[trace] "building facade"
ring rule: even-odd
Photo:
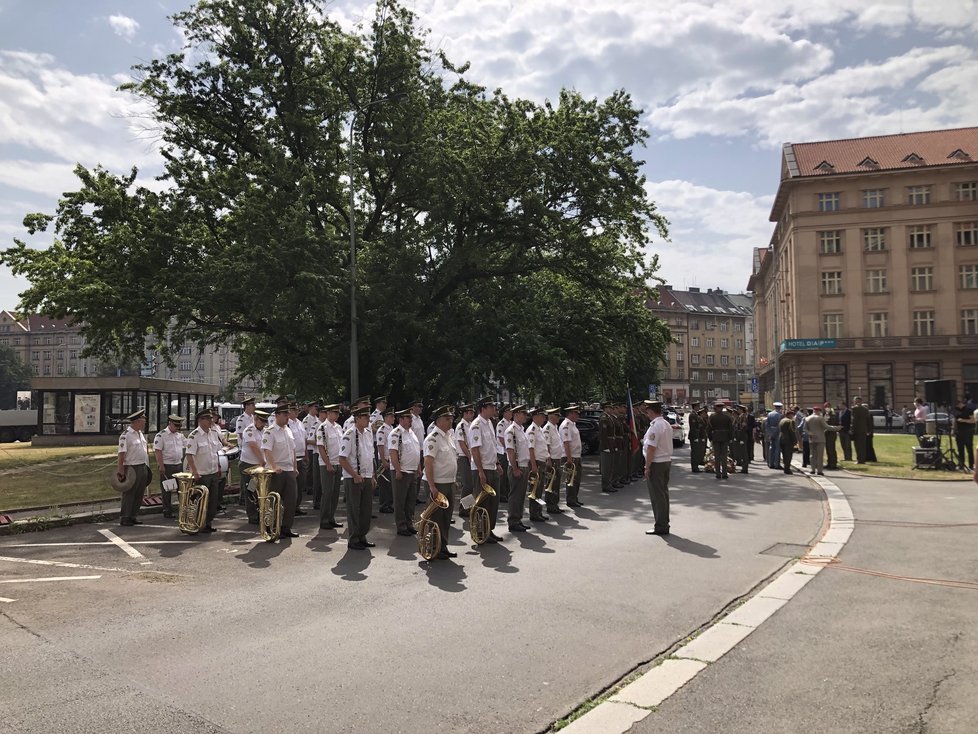
[[[779,398],[788,403],[808,405],[825,400],[841,402],[859,394],[873,407],[901,408],[923,394],[926,379],[953,380],[958,394],[978,395],[978,127],[783,146],[780,184],[770,218],[775,225],[769,248],[756,251],[749,289],[753,294],[756,363],[765,404]]]
[[[752,332],[750,298],[744,295],[726,293],[719,289],[700,289],[676,290],[667,284],[659,287],[659,302],[649,302],[646,306],[669,326],[675,343],[669,346],[660,392],[663,400],[668,403],[683,404],[694,401],[724,400],[734,402],[754,402],[749,390],[752,374],[748,357],[748,334]]]

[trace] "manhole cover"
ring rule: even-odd
[[[176,575],[157,572],[145,571],[129,574],[125,577],[129,579],[144,581],[150,583],[176,583],[180,578]]]
[[[784,543],[777,543],[760,552],[762,554],[790,558],[795,558],[804,556],[810,548],[806,545]]]

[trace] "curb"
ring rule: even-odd
[[[617,734],[626,732],[636,723],[653,714],[656,708],[702,671],[732,650],[790,600],[822,570],[823,566],[797,561],[786,568],[744,603],[714,623],[693,640],[674,652],[661,662],[561,730],[562,734]],[[839,487],[825,477],[805,475],[822,490],[829,513],[828,529],[809,550],[805,557],[827,563],[829,559],[834,559],[846,544],[854,528],[854,517],[846,497]]]

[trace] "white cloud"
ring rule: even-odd
[[[751,273],[753,247],[766,247],[770,239],[771,227],[767,220],[774,196],[756,196],[747,192],[725,191],[681,180],[648,182],[645,189],[658,206],[659,212],[670,220],[670,243],[653,243],[651,250],[659,256],[661,277],[677,288],[692,286],[721,288],[730,292],[744,292]]]
[[[139,23],[134,18],[119,14],[113,14],[108,17],[108,22],[114,33],[128,41],[132,41],[139,27]]]

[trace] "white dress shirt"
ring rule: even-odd
[[[158,432],[154,438],[153,445],[154,451],[158,450],[162,452],[163,463],[166,465],[177,465],[182,463],[186,439],[180,430],[173,431],[168,424],[168,427]]]
[[[239,444],[241,450],[240,457],[240,462],[255,465],[260,465],[264,463],[264,459],[261,455],[262,431],[253,423],[245,427],[240,437]],[[256,445],[257,449],[251,446]]]
[[[143,432],[134,430],[130,425],[121,435],[119,441],[118,454],[125,453],[124,465],[129,466],[148,465],[148,455],[147,442]]]
[[[292,432],[295,448],[295,454],[298,459],[304,459],[306,450],[305,443],[305,428],[297,419],[289,418],[288,425]]]
[[[468,433],[468,444],[470,449],[479,448],[482,462],[482,469],[487,470],[495,470],[497,466],[496,442],[494,429],[491,420],[478,416],[471,422]],[[473,470],[478,469],[475,462],[474,453],[470,459],[470,465]]]
[[[361,432],[354,426],[343,432],[339,456],[347,458],[352,468],[365,478],[372,478],[374,467],[373,453],[374,449],[373,436],[368,426]],[[342,474],[342,479],[353,479],[353,475],[344,468]]]
[[[194,456],[194,462],[197,472],[201,475],[205,475],[218,473],[220,469],[218,452],[224,448],[216,428],[206,431],[200,427],[196,427],[188,436],[186,446],[186,456]]]
[[[247,413],[243,413],[237,417],[235,424],[235,432],[239,437],[243,435],[245,429],[250,425],[254,425],[254,420],[253,415]]]
[[[529,448],[533,449],[535,461],[545,462],[550,458],[549,447],[543,424],[539,426],[535,423],[531,423],[530,427],[526,429],[526,436],[529,444]]]
[[[470,423],[462,418],[454,429],[454,442],[456,447],[457,457],[464,457],[465,454],[461,446],[462,441],[468,447],[468,431]]]
[[[426,439],[423,449],[424,457],[431,456],[435,459],[432,474],[435,484],[454,484],[457,470],[456,448],[454,442],[452,432],[446,433],[436,426]]]
[[[558,425],[548,421],[542,428],[547,442],[550,456],[554,461],[562,461],[564,457],[563,447],[561,439]]]
[[[261,446],[263,451],[269,452],[272,461],[268,464],[274,463],[275,468],[285,471],[296,471],[296,443],[294,433],[289,425],[282,426],[274,423],[263,431]],[[269,465],[268,468],[273,468]]]
[[[413,472],[418,470],[421,454],[421,445],[418,441],[413,429],[397,426],[391,431],[388,441],[388,456],[390,460],[390,451],[397,450],[401,471],[406,472]],[[393,461],[389,460],[390,469],[394,469]]]
[[[511,421],[505,432],[504,439],[506,448],[514,451],[516,458],[517,466],[522,469],[528,468],[529,464],[529,443],[525,431],[522,426]]]
[[[320,424],[316,432],[316,440],[318,460],[319,467],[326,465],[321,455],[319,456],[318,447],[323,445],[331,462],[334,467],[339,465],[339,460],[342,436],[342,430],[338,424],[327,419]]]
[[[421,446],[425,437],[425,433],[423,421],[419,416],[412,413],[412,428],[418,441],[419,457],[420,455]]]
[[[643,450],[650,446],[656,448],[652,461],[654,463],[662,463],[671,462],[673,443],[673,432],[672,427],[666,419],[658,415],[651,423],[643,439]]]
[[[495,431],[496,449],[497,454],[504,455],[505,453],[505,432],[512,423],[512,421],[504,418],[500,418],[497,423]]]
[[[310,413],[303,419],[302,424],[304,429],[305,441],[304,451],[315,451],[316,441],[316,432],[320,423],[318,416]]]
[[[574,422],[569,419],[565,418],[561,424],[559,432],[562,443],[570,442],[571,454],[571,459],[577,459],[582,457],[582,444],[580,434]],[[566,458],[561,448],[561,457]]]

